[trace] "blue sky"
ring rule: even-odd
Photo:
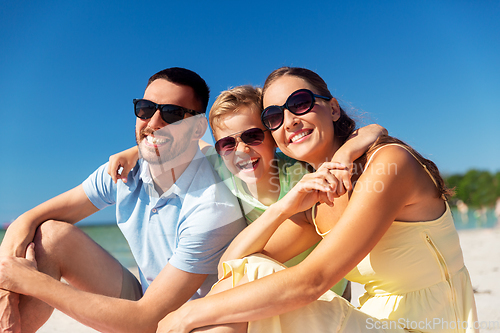
[[[211,87],[211,104],[219,92],[233,86],[244,84],[262,85],[265,78],[271,71],[284,65],[306,67],[319,73],[329,85],[330,90],[348,109],[366,123],[376,122],[386,127],[390,133],[410,143],[425,156],[434,160],[444,173],[462,173],[472,168],[500,171],[500,37],[500,1],[302,1],[271,2],[209,1],[32,1],[3,1],[0,5],[0,106],[1,118],[0,171],[3,175],[0,191],[0,223],[9,221],[37,204],[79,184],[112,154],[135,144],[132,99],[142,96],[148,77],[161,69],[176,66],[189,68],[199,73]],[[107,209],[92,219],[108,219],[114,215],[112,209]]]

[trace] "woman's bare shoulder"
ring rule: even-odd
[[[410,151],[409,149],[401,145],[389,144],[378,147],[367,156],[368,161],[364,168],[363,174],[369,175],[392,176],[415,176],[418,174],[418,170],[422,169],[422,165]]]
[[[429,216],[439,216],[442,214],[443,202],[432,176],[410,151],[398,145],[392,145],[382,148],[373,156],[371,165],[368,166],[363,175],[371,180],[364,184],[373,184],[373,190],[381,190],[383,186],[392,183],[393,185],[387,188],[391,193],[385,193],[388,195],[403,195],[407,197],[406,204],[401,210],[396,218],[401,221],[419,221],[431,219]]]

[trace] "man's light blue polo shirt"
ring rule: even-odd
[[[237,200],[223,183],[203,154],[198,150],[193,160],[171,188],[160,197],[154,188],[149,172],[148,163],[141,159],[129,174],[127,183],[119,182],[115,185],[107,172],[107,163],[95,171],[83,184],[84,190],[90,201],[99,209],[116,204],[116,215],[118,225],[128,242],[139,268],[143,292],[168,263],[177,268],[186,272],[209,275],[199,290],[193,295],[192,299],[205,296],[217,279],[217,265],[223,253],[231,241],[246,225]]]

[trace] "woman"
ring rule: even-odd
[[[324,82],[316,73],[300,68],[282,68],[273,72],[267,79],[263,89],[263,122],[270,130],[280,150],[288,156],[310,163],[318,171],[307,176],[283,198],[271,207],[256,221],[237,236],[226,253],[225,258],[241,258],[262,251],[281,224],[304,219],[312,222],[323,239],[314,251],[300,265],[284,270],[271,259],[258,255],[224,263],[225,278],[214,290],[214,295],[188,303],[164,319],[159,326],[158,332],[188,332],[194,329],[209,330],[211,325],[236,324],[215,329],[246,329],[245,323],[250,322],[247,330],[259,332],[298,332],[306,330],[313,332],[369,332],[378,331],[474,332],[477,319],[473,293],[468,273],[464,265],[458,238],[445,196],[449,194],[435,165],[398,140],[388,137],[380,140],[370,149],[360,167],[353,168],[356,185],[351,193],[334,199],[331,195],[330,176],[327,163],[354,128],[354,123],[339,106]],[[361,308],[356,310],[345,300],[327,291],[344,276],[351,280],[365,285],[366,293],[360,298]],[[320,202],[310,216],[299,213]],[[228,285],[236,288],[218,293]]]

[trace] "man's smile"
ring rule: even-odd
[[[146,141],[149,145],[156,146],[160,146],[164,144],[169,141],[171,140],[167,138],[160,138],[149,135],[145,137]]]

